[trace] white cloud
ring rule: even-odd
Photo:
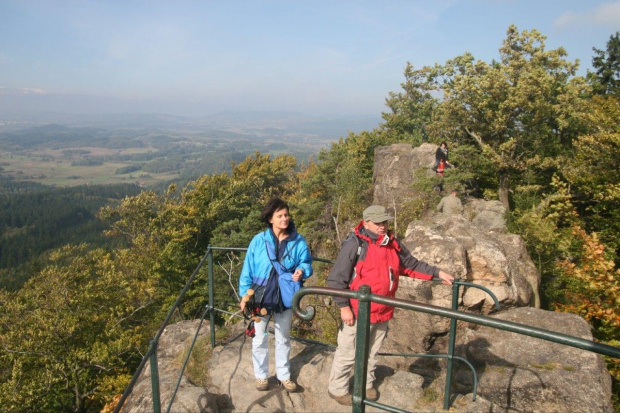
[[[0,87],[0,95],[42,95],[47,93],[43,89],[35,88],[12,88]]]
[[[554,21],[554,27],[559,28],[568,28],[577,26],[582,27],[592,26],[595,27],[609,27],[613,29],[618,29],[620,25],[620,1],[616,1],[599,5],[592,9],[579,13],[568,11],[563,14]]]
[[[600,6],[594,11],[592,18],[592,23],[599,25],[608,25],[617,28],[620,24],[620,2],[616,2],[614,3],[607,3]]]
[[[575,14],[570,11],[568,11],[563,14],[554,21],[554,27],[559,28],[568,27],[572,26],[574,22],[579,20],[579,16]]]

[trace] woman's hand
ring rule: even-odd
[[[350,307],[349,306],[345,306],[340,308],[341,316],[341,318],[344,324],[351,326],[354,324],[355,320],[354,315]]]
[[[301,268],[296,270],[295,271],[292,275],[292,280],[297,282],[301,280],[303,276],[303,271]]]

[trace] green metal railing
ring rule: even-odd
[[[248,248],[222,247],[216,247],[209,245],[207,250],[169,311],[164,321],[155,336],[151,341],[148,349],[129,383],[114,409],[113,413],[119,413],[134,387],[148,360],[150,364],[152,396],[154,413],[161,413],[161,408],[157,354],[157,349],[160,338],[183,299],[186,293],[194,282],[199,271],[206,261],[208,265],[208,290],[209,302],[200,320],[197,330],[189,347],[178,378],[166,411],[170,412],[181,382],[183,375],[196,342],[203,322],[208,313],[210,321],[210,336],[211,346],[215,347],[215,313],[217,311],[241,318],[243,316],[214,307],[214,290],[213,251],[234,251],[245,252]],[[316,341],[307,339],[295,338],[296,340],[308,343],[327,345]],[[314,261],[329,263],[333,263],[333,261],[316,257],[312,257]]]
[[[155,413],[160,413],[161,409],[161,404],[159,394],[159,377],[157,367],[157,347],[161,336],[164,330],[169,323],[182,300],[194,281],[200,269],[203,265],[207,258],[212,253],[209,247],[182,290],[169,311],[164,321],[155,336],[150,342],[149,348],[140,363],[130,382],[119,400],[113,412],[119,413],[130,394],[145,366],[146,362],[150,360],[153,401],[153,408]],[[174,399],[173,397],[170,402],[170,406]]]
[[[474,368],[467,360],[454,355],[457,320],[470,322],[534,337],[614,357],[620,358],[620,348],[610,346],[550,331],[502,320],[458,311],[459,287],[464,286],[482,289],[490,295],[499,309],[498,301],[491,291],[482,286],[456,280],[452,287],[452,309],[450,309],[372,294],[367,286],[362,286],[359,291],[342,290],[323,287],[306,287],[297,292],[293,299],[293,310],[297,316],[309,322],[314,316],[314,308],[310,306],[303,312],[299,306],[302,297],[309,294],[336,296],[359,300],[357,329],[353,407],[353,412],[364,412],[367,405],[393,412],[407,412],[397,408],[365,399],[365,387],[368,352],[369,313],[370,303],[374,302],[414,311],[451,318],[448,354],[412,354],[378,353],[385,356],[425,357],[447,358],[447,370],[444,400],[444,409],[449,409],[452,375],[452,365],[454,360],[461,361],[473,371],[474,385],[473,395],[475,400],[477,388],[477,376]],[[247,251],[247,248],[215,247],[209,245],[207,250],[174,303],[157,333],[151,341],[147,351],[114,410],[114,413],[118,413],[131,393],[147,362],[150,361],[153,408],[154,413],[161,413],[161,407],[157,358],[157,347],[161,336],[205,262],[208,261],[208,290],[209,302],[205,309],[181,369],[177,383],[165,412],[170,412],[177,393],[192,350],[197,340],[204,319],[209,315],[211,347],[215,347],[215,311],[242,318],[239,314],[232,313],[215,307],[214,290],[213,251]],[[312,340],[290,337],[299,341],[333,347],[327,344]],[[334,264],[331,260],[313,257],[314,261]]]
[[[379,352],[378,355],[383,356],[417,357],[420,358],[442,358],[447,359],[447,367],[446,380],[444,394],[444,409],[448,410],[450,406],[450,400],[452,379],[453,361],[456,360],[461,362],[467,366],[471,371],[473,376],[473,400],[476,401],[478,382],[477,373],[469,361],[461,357],[454,356],[457,325],[457,320],[453,318],[450,322],[449,337],[449,345],[448,354],[404,353],[387,353]],[[461,286],[480,289],[490,295],[494,302],[496,310],[500,309],[498,300],[494,293],[485,287],[476,284],[465,282],[455,279],[452,285],[452,301],[451,299],[452,310],[458,310],[459,291]],[[441,282],[439,278],[432,281]]]
[[[564,334],[503,320],[493,318],[400,299],[371,294],[368,285],[362,285],[359,291],[353,291],[321,287],[307,287],[298,291],[293,298],[293,311],[301,320],[310,321],[314,317],[315,311],[313,307],[309,306],[303,312],[299,305],[301,300],[305,295],[312,294],[335,296],[358,300],[359,304],[358,309],[354,389],[353,398],[353,412],[364,412],[367,405],[393,412],[407,412],[395,407],[372,401],[365,400],[365,390],[368,349],[368,336],[370,321],[370,303],[373,302],[413,311],[419,311],[425,313],[477,324],[538,338],[545,340],[586,350],[611,357],[620,358],[620,348],[598,343]]]

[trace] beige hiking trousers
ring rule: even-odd
[[[349,326],[344,324],[338,335],[338,346],[334,356],[329,381],[328,389],[331,394],[335,396],[343,396],[349,393],[349,379],[353,373],[355,360],[355,341],[357,326],[355,322],[353,326]],[[369,355],[367,372],[366,389],[371,388],[375,379],[374,373],[377,365],[377,355],[388,332],[388,322],[382,322],[384,323],[370,324],[369,343]]]

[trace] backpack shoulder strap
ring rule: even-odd
[[[268,255],[269,258],[278,275],[283,275],[281,274],[285,273],[289,271],[277,260],[277,257],[275,251],[273,247],[269,242],[268,240],[265,240],[265,243]]]
[[[356,258],[355,256],[354,266],[356,265],[362,251],[362,245],[363,247],[362,240],[353,232],[351,232],[343,242],[343,244],[352,238],[355,238],[357,245]]]

